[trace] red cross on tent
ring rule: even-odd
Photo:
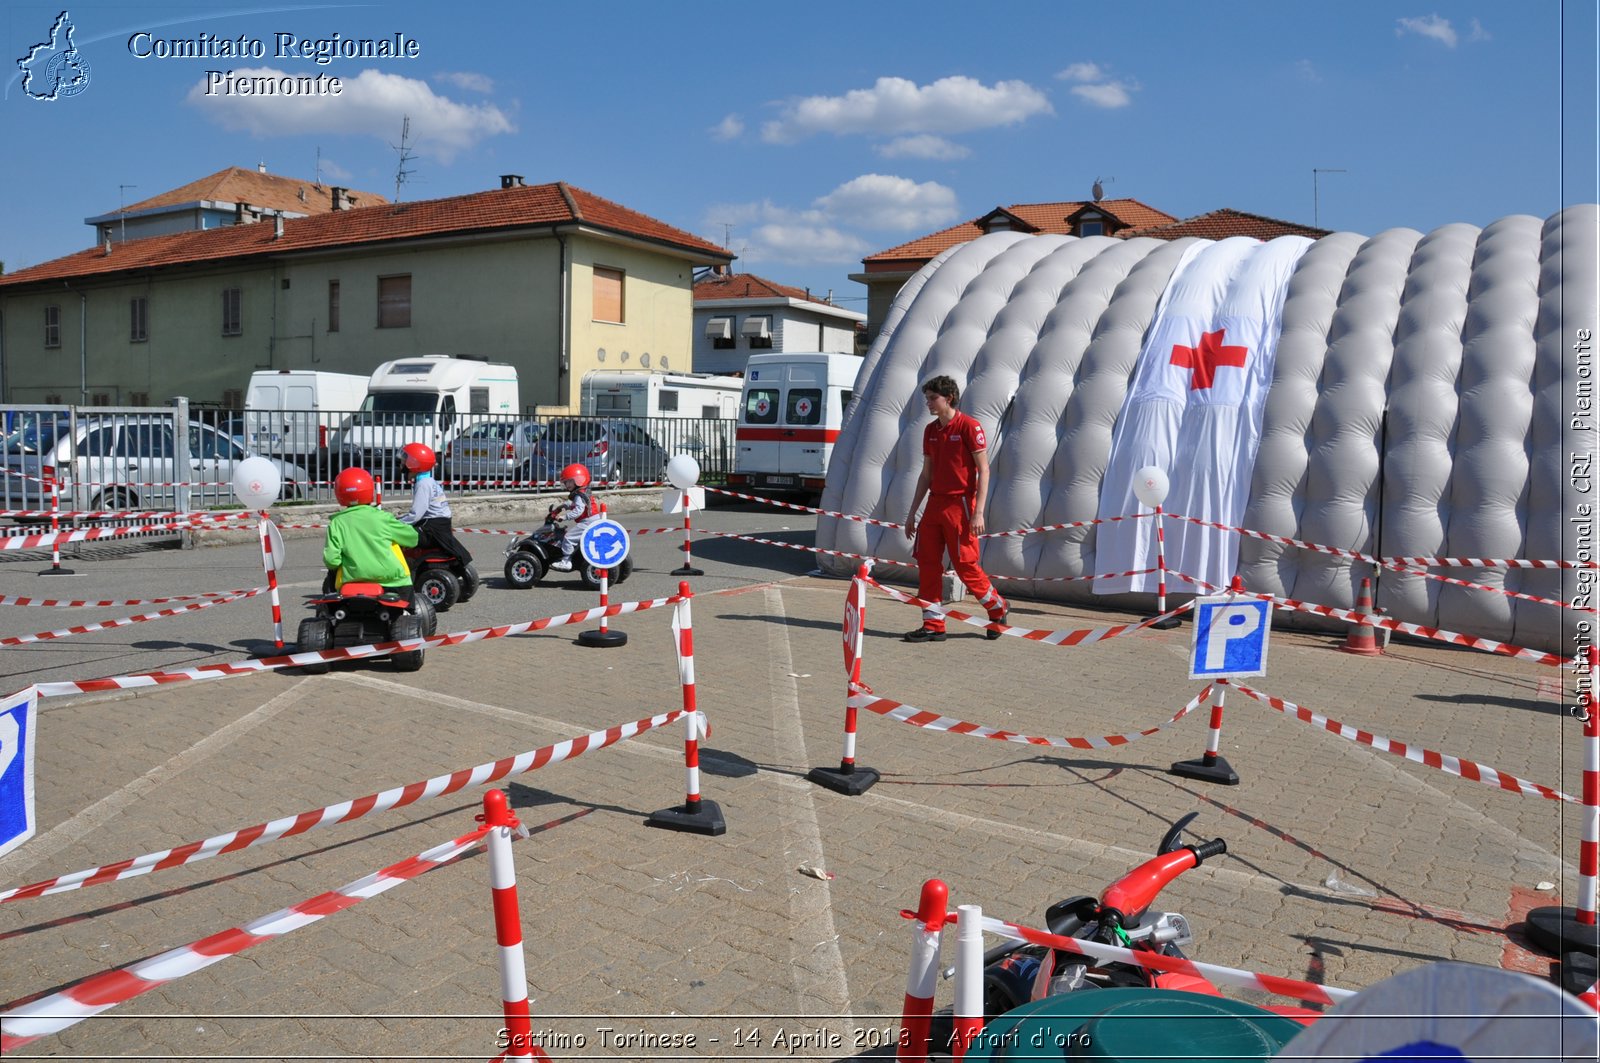
[[[1208,389],[1212,387],[1216,368],[1220,366],[1244,367],[1248,351],[1248,347],[1224,345],[1225,329],[1203,333],[1197,348],[1174,344],[1169,364],[1192,369],[1190,390]]]

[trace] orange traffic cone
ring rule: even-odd
[[[1379,645],[1376,635],[1376,629],[1369,623],[1358,623],[1350,630],[1345,643],[1341,648],[1342,652],[1366,656],[1375,656],[1382,655],[1384,651]],[[1372,614],[1374,610],[1371,594],[1371,579],[1363,577],[1356,605],[1356,611],[1365,614]]]

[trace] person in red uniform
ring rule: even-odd
[[[991,621],[1001,625],[1007,619],[1009,607],[978,564],[978,536],[985,531],[984,512],[989,488],[989,469],[985,431],[976,419],[956,409],[961,390],[953,378],[942,374],[927,381],[921,388],[930,413],[936,419],[923,430],[923,463],[905,525],[905,533],[915,539],[914,554],[919,570],[919,597],[928,602],[940,601],[946,551],[960,581],[976,595]],[[907,642],[943,642],[946,637],[944,616],[924,608],[922,626],[904,635]],[[991,627],[985,634],[991,641],[1000,637],[999,627]],[[929,502],[920,522],[917,513],[926,494]]]

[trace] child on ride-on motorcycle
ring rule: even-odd
[[[553,522],[572,521],[565,531],[561,546],[561,557],[550,564],[550,570],[567,572],[573,570],[572,556],[582,538],[584,530],[601,515],[589,491],[591,476],[587,466],[575,463],[564,468],[561,473],[562,486],[569,492],[566,502],[551,505],[546,519]]]
[[[333,486],[336,498],[344,508],[330,517],[323,553],[324,566],[335,572],[335,587],[350,582],[376,583],[390,590],[410,596],[413,578],[398,549],[417,545],[418,530],[374,505],[375,487],[372,476],[361,468],[348,468],[339,473]]]
[[[464,565],[472,563],[473,557],[453,534],[451,510],[443,489],[432,474],[437,460],[435,452],[425,444],[413,442],[402,447],[404,466],[413,478],[413,497],[410,511],[398,519],[415,526],[419,533],[419,540],[425,545],[432,545],[453,555]]]

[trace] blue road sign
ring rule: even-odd
[[[615,569],[627,557],[629,549],[629,539],[626,529],[618,523],[608,518],[602,518],[589,525],[584,531],[580,540],[580,550],[584,559],[593,568]]]
[[[1270,603],[1255,599],[1214,597],[1197,599],[1195,603],[1194,641],[1190,675],[1191,679],[1259,676],[1265,674],[1270,626]]]
[[[0,700],[0,857],[12,850],[34,835],[36,828],[34,801],[34,753],[37,698],[33,687]]]

